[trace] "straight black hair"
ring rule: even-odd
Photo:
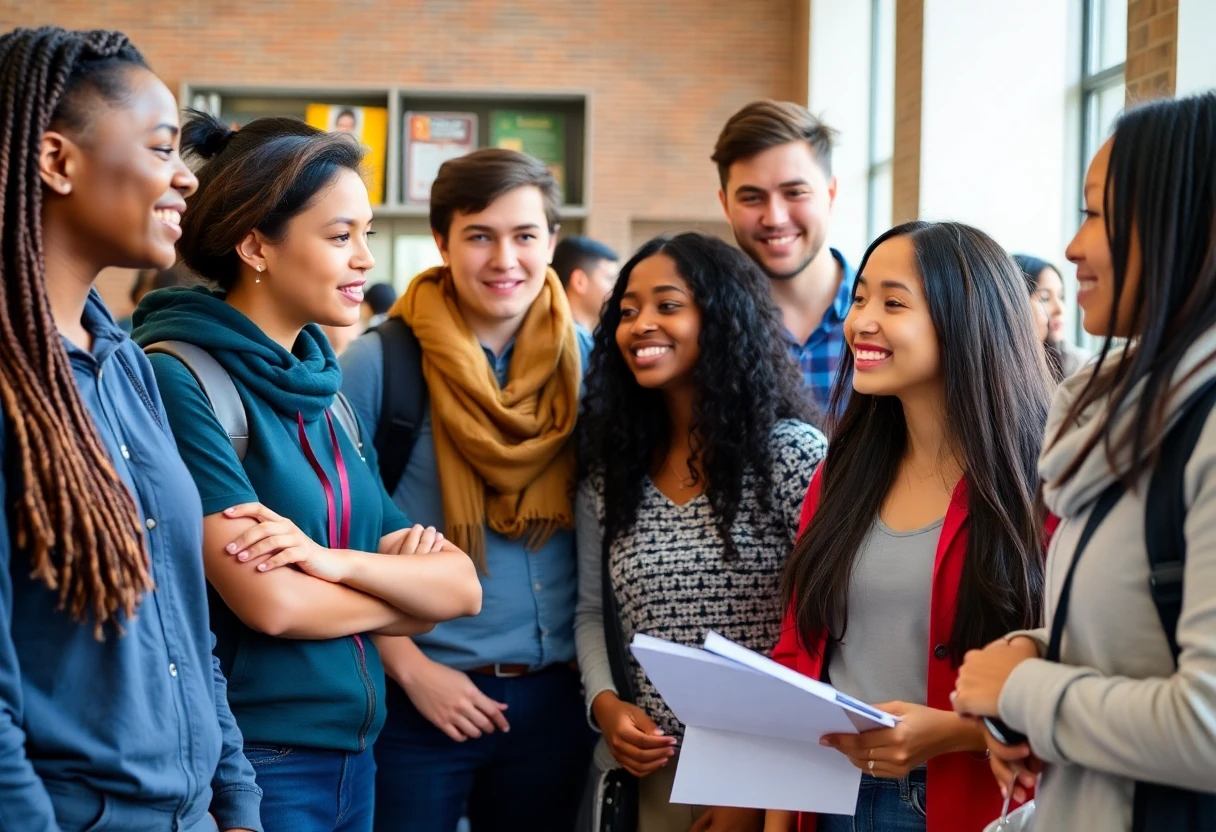
[[[1103,215],[1114,267],[1114,291],[1105,341],[1093,372],[1052,441],[1057,441],[1096,401],[1108,399],[1099,429],[1060,478],[1064,483],[1074,476],[1090,452],[1101,443],[1113,470],[1118,470],[1113,449],[1131,443],[1133,463],[1122,475],[1129,488],[1155,463],[1155,454],[1147,453],[1162,433],[1175,390],[1172,384],[1178,365],[1195,342],[1216,325],[1216,162],[1216,91],[1182,99],[1155,101],[1127,111],[1115,124],[1105,190]],[[1122,351],[1112,367],[1102,370],[1115,343],[1116,315],[1127,287],[1132,239],[1139,241],[1140,254],[1131,349]],[[1136,390],[1135,416],[1126,432],[1117,435],[1110,416],[1121,411]]]

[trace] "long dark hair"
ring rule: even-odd
[[[1182,99],[1157,101],[1130,110],[1116,121],[1107,176],[1103,212],[1114,268],[1114,295],[1101,355],[1087,384],[1073,404],[1053,442],[1079,421],[1079,416],[1098,401],[1109,398],[1098,430],[1059,479],[1067,482],[1100,442],[1113,470],[1117,470],[1113,448],[1131,443],[1132,465],[1122,476],[1131,487],[1156,459],[1146,452],[1162,432],[1175,389],[1170,386],[1178,365],[1192,345],[1216,323],[1216,164],[1216,92]],[[1134,347],[1123,351],[1109,369],[1106,360],[1114,344],[1117,312],[1126,289],[1133,235],[1140,241],[1140,274],[1135,300]],[[1126,432],[1117,436],[1111,417],[1121,409],[1136,390],[1135,417]]]
[[[646,476],[669,440],[670,416],[660,391],[640,387],[616,344],[616,333],[621,320],[621,302],[633,269],[644,260],[661,253],[673,259],[701,314],[700,357],[694,369],[693,444],[688,464],[695,478],[698,460],[705,475],[705,493],[713,510],[728,559],[738,553],[730,531],[742,500],[744,474],[750,471],[756,478],[761,517],[771,516],[771,431],[780,419],[812,421],[814,413],[800,374],[787,351],[782,323],[767,279],[747,256],[717,238],[697,233],[685,233],[669,238],[659,237],[643,245],[622,270],[598,328],[587,377],[587,393],[580,421],[580,480],[593,472],[603,472],[606,540],[609,545],[635,523]]]
[[[5,239],[0,258],[0,399],[15,442],[14,455],[23,485],[9,492],[15,503],[15,535],[18,547],[28,550],[33,574],[54,591],[75,621],[92,620],[99,639],[106,624],[134,614],[140,598],[154,586],[135,502],[113,465],[80,394],[47,297],[42,217],[43,186],[39,172],[39,144],[48,128],[86,134],[99,101],[121,102],[129,87],[126,73],[147,64],[122,33],[105,31],[73,32],[53,26],[35,30],[19,29],[0,37],[0,224]]]
[[[1021,273],[1003,249],[982,231],[956,223],[911,222],[884,233],[868,248],[859,275],[876,248],[889,239],[906,235],[913,244],[931,318],[939,341],[945,396],[945,421],[952,448],[964,469],[969,515],[968,543],[949,648],[954,660],[1012,630],[1036,625],[1043,584],[1043,527],[1037,499],[1037,461],[1050,399],[1050,381],[1033,328]],[[783,577],[783,596],[789,598],[803,644],[812,646],[823,632],[838,641],[846,631],[849,582],[860,547],[896,477],[907,447],[907,425],[897,397],[866,395],[853,391],[834,433],[822,471],[821,496],[814,518],[796,545]],[[846,349],[833,393],[833,408],[848,394],[854,359]]]
[[[1026,282],[1028,292],[1032,299],[1037,299],[1039,275],[1046,269],[1050,269],[1059,275],[1059,270],[1053,265],[1047,261],[1030,255],[1020,254],[1013,254],[1012,258],[1021,271]],[[1048,333],[1043,342],[1043,346],[1049,371],[1054,382],[1059,383],[1063,378],[1063,358],[1061,349],[1058,343],[1050,337],[1050,327]]]

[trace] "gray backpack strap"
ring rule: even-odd
[[[343,393],[339,392],[335,395],[330,411],[355,446],[361,458],[363,458],[363,440],[358,419],[353,407]]]
[[[193,375],[209,400],[218,420],[225,430],[239,459],[244,460],[248,448],[249,432],[247,413],[238,392],[228,373],[216,359],[203,349],[187,342],[168,340],[148,345],[144,349],[146,354],[161,353],[170,355],[182,363]]]

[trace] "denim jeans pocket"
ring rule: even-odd
[[[292,753],[292,747],[246,743],[243,748],[246,759],[253,767],[270,765],[280,762]]]
[[[928,818],[925,807],[926,799],[926,786],[922,783],[911,783],[908,794],[908,801],[919,817],[923,819]]]

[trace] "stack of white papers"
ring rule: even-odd
[[[632,652],[669,707],[686,726],[671,801],[684,804],[743,807],[853,815],[857,799],[861,772],[840,752],[818,744],[823,734],[853,733],[896,725],[897,718],[843,695],[830,686],[800,674],[711,631],[702,650],[638,634],[631,643]]]

